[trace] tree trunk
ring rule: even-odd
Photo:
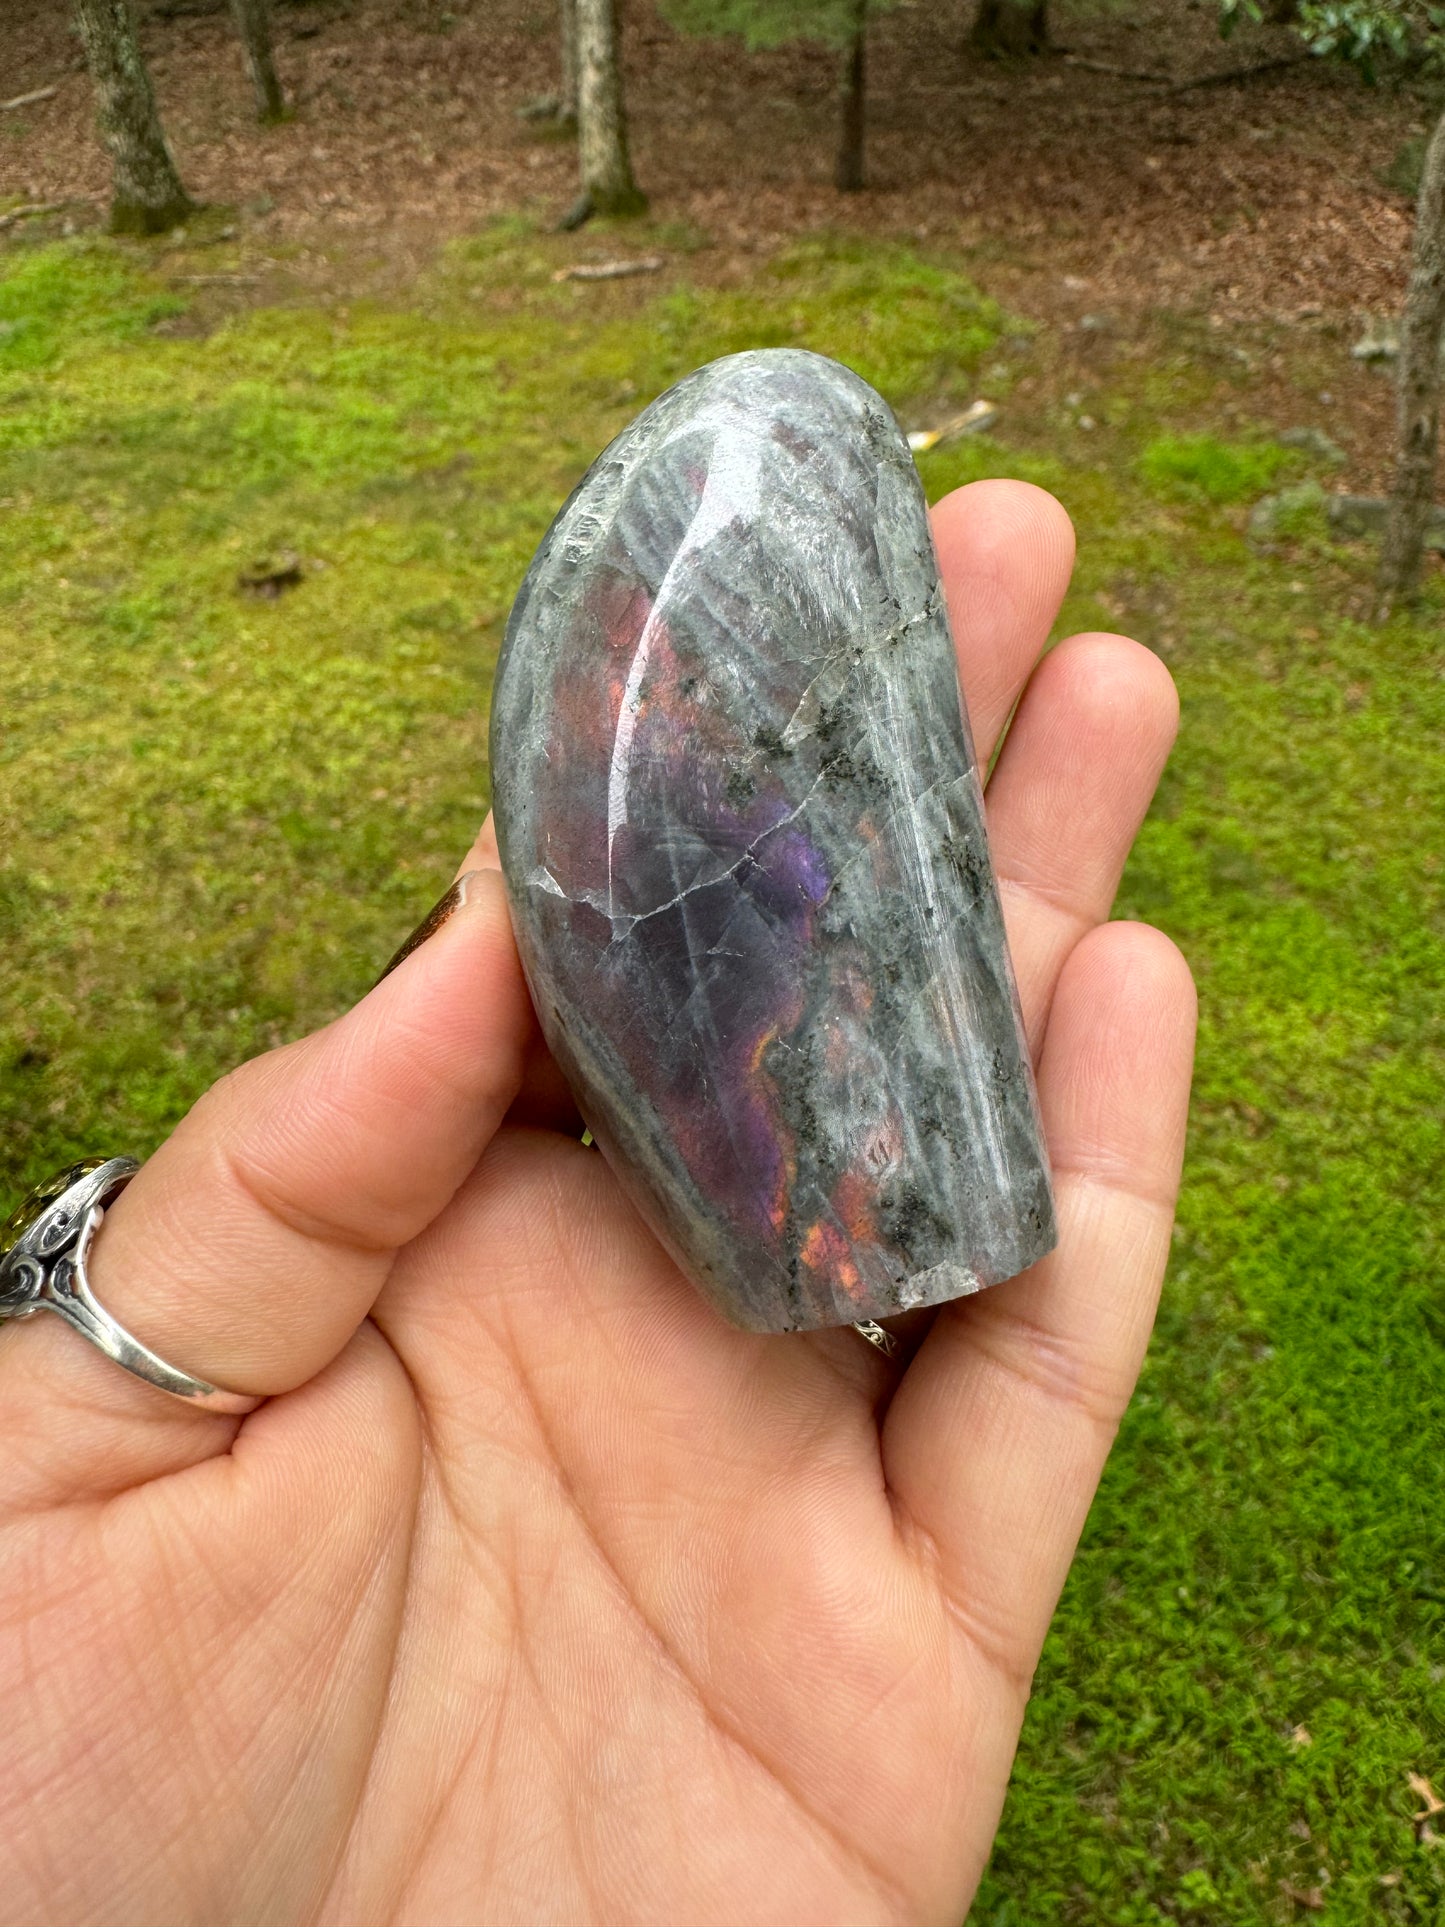
[[[583,200],[592,212],[624,215],[642,212],[647,202],[635,183],[629,162],[618,54],[615,0],[575,0],[577,50],[579,159]]]
[[[979,51],[994,56],[1018,56],[1038,54],[1046,50],[1049,44],[1047,0],[980,0],[970,35],[971,44]]]
[[[577,69],[577,0],[560,0],[561,73],[558,100],[558,122],[574,127],[577,119],[578,90]]]
[[[230,0],[231,11],[255,94],[258,119],[263,123],[277,123],[284,117],[285,103],[273,60],[269,16],[269,0]]]
[[[865,104],[867,0],[856,0],[852,37],[844,53],[842,80],[840,136],[835,168],[835,184],[839,190],[847,192],[860,191],[865,184]]]
[[[76,0],[76,10],[97,100],[99,129],[113,167],[111,227],[114,232],[159,233],[177,225],[192,209],[167,146],[127,0]]]
[[[1438,455],[1442,329],[1445,325],[1445,117],[1442,113],[1428,147],[1417,201],[1412,266],[1402,323],[1399,368],[1396,471],[1379,570],[1380,615],[1383,620],[1395,600],[1409,594],[1417,584],[1421,566],[1424,538],[1432,507]]]

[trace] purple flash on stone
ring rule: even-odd
[[[553,523],[516,598],[498,671],[490,730],[496,824],[519,947],[544,1030],[597,1142],[647,1219],[702,1290],[736,1324],[773,1332],[871,1319],[964,1295],[1024,1269],[1055,1243],[1049,1174],[984,828],[982,799],[921,487],[905,441],[882,398],[843,366],[796,350],[735,355],[701,370],[658,398],[599,458]]]

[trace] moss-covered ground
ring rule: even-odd
[[[1442,854],[1445,778],[1441,576],[1418,614],[1378,631],[1354,619],[1369,556],[1336,546],[1306,506],[1264,554],[1245,539],[1246,508],[1263,490],[1326,472],[1247,423],[1211,421],[1201,344],[1183,321],[1100,374],[1084,435],[1075,402],[1006,414],[1007,441],[963,440],[919,458],[931,494],[986,473],[1020,473],[1056,489],[1078,523],[1081,564],[1064,625],[1132,628],[1168,660],[1183,694],[1183,738],[1128,872],[1119,909],[1160,922],[1190,955],[1202,990],[1200,1062],[1186,1185],[1159,1331],[1046,1652],[998,1848],[972,1917],[984,1927],[1445,1919],[1445,1849],[1414,1837],[1412,1773],[1445,1787],[1445,1375]],[[451,250],[394,305],[255,306],[203,328],[145,251],[84,242],[10,252],[0,278],[0,1209],[72,1153],[149,1148],[223,1068],[342,1009],[440,890],[486,807],[485,713],[507,602],[550,515],[597,448],[655,391],[712,355],[768,341],[811,345],[848,359],[918,422],[1049,366],[1049,343],[981,298],[956,265],[865,242],[804,241],[728,288],[710,285],[679,243],[663,276],[593,286],[552,282],[561,242],[503,225]],[[300,580],[271,599],[237,582],[295,556]]]

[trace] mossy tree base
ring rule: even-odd
[[[1048,50],[1050,41],[1046,0],[979,0],[979,6],[969,36],[970,44],[975,50],[994,57],[1007,58],[1037,55]]]
[[[640,189],[634,185],[610,190],[592,190],[588,197],[594,214],[615,218],[635,218],[645,215],[649,206],[647,197]]]
[[[76,11],[95,92],[99,130],[113,165],[111,232],[123,234],[155,234],[175,227],[192,209],[168,148],[127,0],[76,0]]]
[[[264,125],[278,122],[285,116],[285,101],[275,66],[271,38],[268,0],[231,0],[231,12],[256,100],[258,121]]]
[[[615,0],[579,0],[576,9],[578,101],[578,155],[583,199],[591,203],[592,212],[615,216],[633,216],[646,210],[646,198],[635,185],[629,157],[618,54]]]
[[[116,200],[112,203],[109,220],[109,232],[119,236],[154,236],[172,231],[198,211],[197,204],[186,198],[170,201],[160,206],[152,206],[136,202]]]

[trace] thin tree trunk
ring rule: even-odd
[[[645,209],[646,200],[637,187],[630,167],[618,56],[618,38],[614,0],[576,0],[579,158],[583,201],[591,211],[607,214],[635,214]]]
[[[230,0],[232,16],[242,47],[245,61],[255,94],[258,119],[264,123],[276,123],[284,117],[285,104],[273,57],[269,16],[269,0]]]
[[[1021,56],[1044,52],[1050,43],[1046,0],[980,0],[970,35],[971,44],[979,51],[995,56]]]
[[[561,75],[558,102],[558,122],[571,126],[576,125],[578,100],[577,57],[577,21],[576,0],[560,0]]]
[[[1396,472],[1379,568],[1380,616],[1385,617],[1396,599],[1409,595],[1418,581],[1433,498],[1438,458],[1442,330],[1445,326],[1445,117],[1442,113],[1428,147],[1417,201],[1412,267],[1402,323],[1399,368]]]
[[[865,184],[865,109],[867,0],[856,0],[853,33],[844,54],[841,93],[841,115],[839,144],[835,168],[835,185],[843,192],[861,191]]]
[[[158,233],[177,225],[192,209],[167,146],[127,0],[76,0],[76,11],[97,101],[99,129],[113,167],[111,226],[114,232]]]

